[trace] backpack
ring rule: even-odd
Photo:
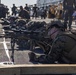
[[[64,61],[68,63],[76,63],[76,33],[73,33],[73,32],[67,32],[67,33],[63,33],[61,36],[66,36],[72,39],[71,40],[73,40],[74,41],[74,44],[73,44],[74,45],[71,50],[69,50],[69,52],[66,55]],[[69,41],[70,41],[70,40]],[[70,43],[71,44],[71,43]],[[67,60],[68,59],[68,60]],[[68,61],[68,62],[67,61]]]

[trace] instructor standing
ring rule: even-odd
[[[72,20],[72,16],[73,12],[75,9],[76,4],[76,0],[65,0],[63,1],[63,5],[64,17],[64,29],[67,29],[67,25],[69,26],[69,30],[71,30]],[[67,21],[69,21],[68,24],[67,23]]]

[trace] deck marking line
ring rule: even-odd
[[[10,62],[11,62],[11,57],[10,59],[9,51],[6,44],[5,37],[3,39],[3,43],[6,54]],[[4,29],[2,29],[3,33],[4,34],[5,34]]]

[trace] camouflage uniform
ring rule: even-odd
[[[11,9],[12,11],[12,15],[16,16],[17,12],[17,8],[14,3],[13,6]]]
[[[75,5],[76,1],[74,0],[64,0],[63,3],[64,16],[64,28],[67,29],[67,22],[69,19],[69,25],[68,23],[69,29],[70,30],[71,30],[72,18],[73,11],[75,10]]]
[[[47,63],[55,63],[55,61],[58,61],[59,63],[76,63],[76,58],[75,55],[76,55],[76,50],[75,49],[76,49],[76,42],[75,39],[74,39],[71,37],[70,36],[76,37],[76,35],[72,34],[72,33],[68,33],[66,34],[65,33],[58,36],[54,41],[52,45],[52,47],[48,55],[44,57],[46,58],[46,61]],[[69,36],[69,35],[71,35]],[[47,58],[46,57],[47,57]]]
[[[63,63],[72,64],[76,63],[76,39],[74,39],[72,38],[75,37],[76,37],[76,33],[75,35],[71,33],[70,33],[66,35],[65,34],[59,35],[57,36],[52,45],[52,47],[49,53],[46,55],[37,56],[33,53],[31,53],[31,58],[35,57],[34,58],[34,60],[32,61],[34,61],[45,64],[59,63],[65,64]],[[69,35],[74,36],[72,37],[68,37],[70,36]],[[33,56],[32,57],[32,55],[33,55]],[[36,59],[36,57],[37,57],[37,58]],[[68,36],[67,36],[67,35],[68,35]]]
[[[20,17],[24,19],[30,19],[30,15],[28,11],[22,8],[24,7],[20,6],[19,18]]]
[[[76,63],[76,56],[75,58],[76,54],[76,34],[69,32],[63,32],[61,33],[62,32],[58,33],[52,44],[52,45],[51,49],[47,55],[45,55],[45,54],[38,57],[38,55],[36,60],[36,55],[33,53],[31,53],[29,54],[32,59],[34,56],[34,61],[35,61],[46,64],[57,63],[55,62],[62,63]],[[56,25],[57,27],[57,24],[54,24],[54,27]]]
[[[0,18],[5,18],[6,16],[6,9],[4,4],[0,4]]]

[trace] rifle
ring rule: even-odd
[[[41,47],[44,51],[46,54],[48,49],[47,48],[48,46],[48,48],[52,46],[50,45],[52,40],[51,41],[50,37],[46,36],[48,37],[45,36],[45,31],[41,32],[42,31],[34,31],[22,30],[20,31],[16,30],[14,31],[18,33],[16,34],[21,33],[20,35],[22,35],[20,39],[18,35],[17,38],[18,36],[18,39],[30,40],[30,49],[32,52],[35,48],[35,44],[36,44]],[[47,49],[47,50],[46,51],[46,49]]]
[[[15,43],[17,43],[17,41],[21,40],[22,42],[23,38],[28,44],[28,39],[30,42],[30,50],[33,51],[35,47],[35,45],[36,43],[39,47],[41,43],[42,47],[43,45],[46,46],[46,44],[49,45],[48,42],[45,41],[49,40],[49,37],[45,37],[45,35],[44,37],[45,31],[41,32],[42,31],[35,31],[29,30],[31,31],[25,30],[20,30],[12,29],[12,31],[7,31],[7,32],[6,36],[7,34],[10,39],[11,37],[11,46],[12,52],[11,56],[13,63],[14,61],[14,51]],[[20,42],[19,41],[19,43],[20,43]]]

